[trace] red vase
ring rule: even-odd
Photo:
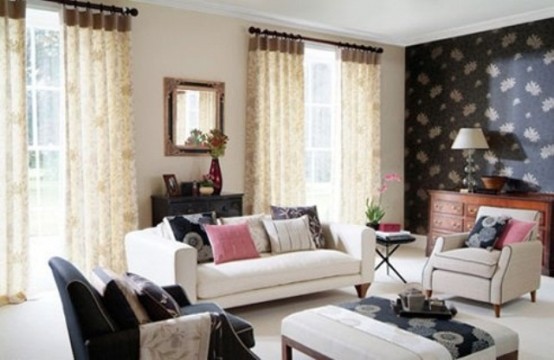
[[[221,194],[222,186],[222,182],[223,184],[221,170],[218,158],[212,158],[211,165],[210,164],[209,174],[213,182],[214,193],[212,194],[217,195]]]

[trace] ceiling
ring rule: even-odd
[[[249,21],[293,27],[387,44],[407,46],[533,21],[554,17],[554,0],[134,0],[140,2],[241,18]]]

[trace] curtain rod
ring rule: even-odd
[[[351,48],[378,53],[383,53],[383,49],[379,47],[375,47],[364,45],[347,43],[315,38],[308,37],[297,34],[289,34],[287,33],[268,30],[267,29],[263,30],[259,28],[253,27],[249,27],[249,34],[260,34],[269,36],[273,36],[285,38],[303,40],[332,45],[343,47]]]
[[[139,11],[135,8],[131,8],[125,7],[125,8],[109,5],[100,4],[92,3],[88,1],[87,2],[72,0],[43,0],[43,1],[62,4],[63,5],[67,5],[76,7],[80,7],[89,9],[93,9],[101,11],[109,11],[114,12],[121,13],[125,15],[137,16]]]

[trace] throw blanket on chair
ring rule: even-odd
[[[167,360],[204,359],[208,358],[212,319],[209,313],[201,313],[192,315],[182,316],[178,318],[144,324],[139,326],[140,334],[140,360]]]
[[[483,330],[458,321],[432,318],[403,317],[396,314],[393,308],[393,301],[378,297],[369,297],[358,302],[341,304],[340,307],[347,309],[382,322],[390,324],[404,330],[424,337],[437,342],[444,346],[450,353],[453,359],[461,358],[486,349],[494,347],[494,340],[491,335]]]

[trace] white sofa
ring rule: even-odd
[[[258,258],[234,261],[220,264],[208,263],[197,263],[197,251],[189,245],[165,238],[160,226],[127,233],[125,240],[126,256],[129,271],[139,274],[161,285],[178,284],[184,288],[191,303],[213,301],[226,308],[283,298],[354,285],[360,298],[364,297],[374,276],[375,233],[372,229],[359,225],[331,223],[322,225],[327,245],[325,249],[320,249],[277,254],[264,253]]]

